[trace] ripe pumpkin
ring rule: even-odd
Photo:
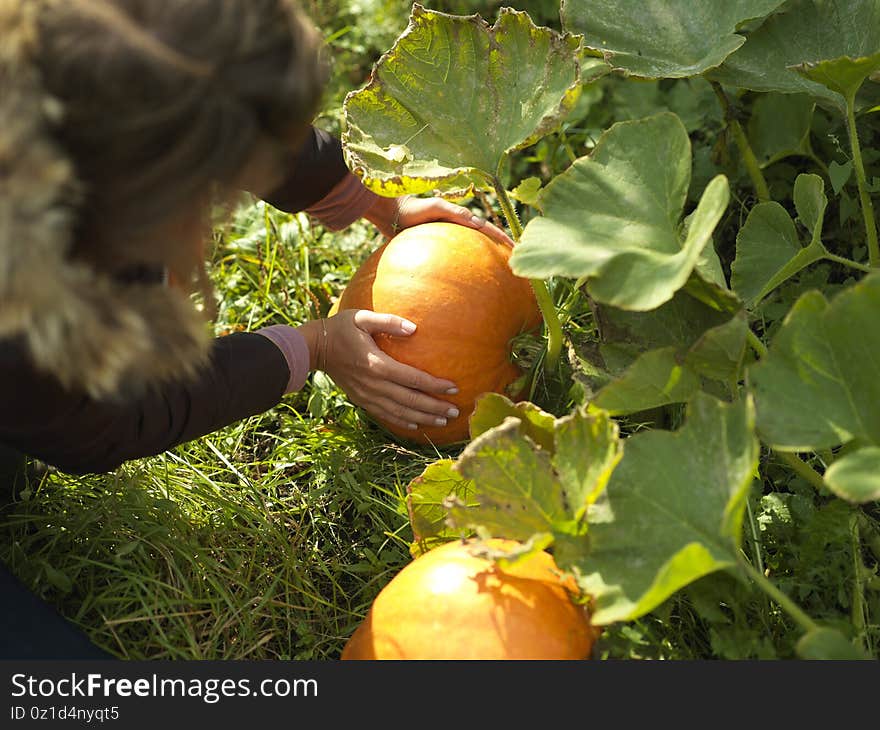
[[[522,394],[504,392],[523,372],[510,360],[511,340],[520,333],[535,330],[543,320],[528,279],[514,275],[507,264],[512,249],[474,229],[455,223],[432,222],[406,228],[371,254],[354,275],[330,314],[346,309],[365,309],[396,314],[416,323],[417,331],[403,338],[380,334],[375,337],[379,347],[394,359],[456,383],[460,393],[442,397],[458,407],[460,415],[443,427],[423,426],[416,432],[388,423],[381,424],[401,438],[423,443],[448,444],[469,438],[469,419],[478,396],[487,392],[504,393],[514,399]]]
[[[588,610],[570,600],[569,589],[576,588],[573,580],[563,580],[551,555],[543,551],[503,571],[494,561],[471,554],[472,541],[457,540],[429,550],[404,567],[378,594],[366,617],[346,643],[341,655],[341,660],[430,659],[558,659],[577,660],[589,658],[597,632],[590,624]],[[519,544],[513,540],[491,539],[488,545],[508,551]]]

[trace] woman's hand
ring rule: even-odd
[[[435,221],[446,221],[460,224],[479,230],[495,240],[509,246],[513,246],[514,242],[505,232],[490,222],[476,215],[468,209],[439,197],[424,198],[411,195],[406,195],[395,198],[379,198],[363,216],[375,225],[383,235],[390,238],[403,229],[420,224]]]
[[[299,327],[309,346],[312,369],[323,369],[355,404],[362,407],[375,418],[413,430],[425,425],[442,426],[459,415],[456,406],[433,396],[456,393],[455,384],[394,360],[379,348],[371,335],[381,332],[396,336],[406,336],[415,332],[415,325],[396,315],[377,313],[367,310],[344,310],[323,321],[310,321]]]

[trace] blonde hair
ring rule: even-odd
[[[315,113],[328,72],[318,35],[292,0],[0,0],[0,337],[20,337],[37,366],[56,375],[65,384],[100,396],[119,392],[123,384],[149,383],[191,374],[206,358],[210,342],[205,319],[195,310],[187,292],[156,286],[123,285],[104,264],[112,260],[161,261],[174,269],[178,280],[206,277],[191,241],[154,241],[150,252],[126,249],[126,241],[112,235],[116,224],[151,226],[190,205],[198,216],[211,186],[230,183],[246,163],[261,135],[295,142]]]

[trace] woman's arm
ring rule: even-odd
[[[350,174],[345,162],[340,141],[328,133],[316,127],[311,127],[299,149],[281,161],[283,182],[269,193],[261,196],[265,200],[278,209],[289,212],[298,212],[308,208],[322,199],[341,181]]]
[[[9,340],[0,343],[0,441],[67,472],[82,473],[111,471],[127,460],[154,455],[250,416],[264,412],[279,402],[289,382],[290,370],[281,350],[267,338],[255,333],[235,333],[215,340],[210,362],[193,381],[163,385],[133,400],[97,401],[82,393],[66,391],[53,377],[34,371],[22,349]]]

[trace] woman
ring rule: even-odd
[[[405,337],[415,326],[390,312],[346,311],[328,319],[212,338],[207,315],[193,304],[195,293],[210,306],[211,294],[204,268],[207,210],[217,195],[244,188],[289,212],[305,210],[334,231],[363,216],[387,236],[405,227],[436,219],[457,221],[509,242],[502,230],[441,199],[382,198],[367,191],[346,167],[338,140],[310,125],[327,75],[319,38],[290,0],[0,0],[0,446],[9,454],[26,454],[70,472],[107,472],[126,460],[155,454],[275,406],[286,393],[302,388],[310,371],[323,368],[353,401],[376,417],[413,428],[459,415],[443,395],[454,393],[455,383],[394,361],[379,350],[371,336],[379,331]],[[41,652],[21,621],[37,620],[33,605],[25,618],[9,598],[19,588],[7,574],[0,582],[7,610],[6,635],[26,637],[13,653]]]

